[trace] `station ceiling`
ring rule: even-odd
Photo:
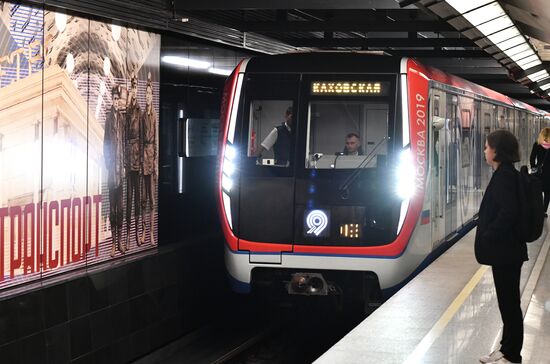
[[[150,27],[253,50],[262,53],[281,53],[297,50],[369,50],[380,51],[393,56],[409,56],[418,58],[422,62],[485,86],[550,112],[550,97],[526,77],[523,70],[515,68],[495,55],[490,47],[481,46],[462,29],[457,29],[457,14],[441,8],[443,0],[201,0],[136,0],[132,2],[116,0],[34,0],[39,2],[123,20]],[[519,30],[527,37],[543,63],[537,68],[550,70],[550,7],[547,0],[497,0]]]

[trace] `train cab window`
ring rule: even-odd
[[[440,95],[434,95],[433,102],[433,115],[436,116],[440,116]]]
[[[294,118],[292,104],[292,100],[252,100],[250,103],[250,116],[248,132],[248,157],[258,157],[257,164],[268,166],[281,167],[288,167],[292,140],[291,136],[294,128]]]
[[[387,154],[387,145],[382,142],[388,133],[388,105],[383,103],[374,103],[351,101],[338,101],[325,100],[321,101],[312,101],[309,105],[308,126],[305,168],[318,169],[352,169],[361,167],[368,168],[376,167],[377,162]],[[368,154],[373,154],[374,158],[367,158]]]

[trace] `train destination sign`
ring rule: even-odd
[[[373,81],[374,82],[358,81],[313,81],[311,84],[311,93],[314,95],[343,95],[341,96],[350,95],[384,95],[386,90],[385,83]]]

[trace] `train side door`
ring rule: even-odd
[[[431,130],[430,136],[431,138],[429,143],[430,147],[431,165],[431,211],[432,236],[433,248],[436,247],[445,235],[445,211],[444,207],[445,197],[445,145],[445,120],[444,116],[445,102],[445,93],[436,90],[432,90],[430,110]]]
[[[445,156],[445,166],[444,171],[445,179],[444,188],[445,192],[444,205],[445,237],[451,235],[456,229],[458,225],[457,206],[458,184],[459,139],[458,138],[458,116],[457,112],[458,106],[458,99],[456,95],[446,94],[446,112],[445,125],[442,129],[445,135],[444,144]]]
[[[487,164],[485,159],[484,150],[485,142],[487,137],[493,129],[492,124],[493,124],[492,120],[495,119],[497,114],[496,109],[494,109],[492,105],[485,103],[482,106],[482,112],[483,114],[481,119],[482,121],[481,129],[480,146],[480,153],[481,177],[481,181],[482,197],[488,184],[492,174],[491,169]]]
[[[250,74],[246,78],[244,104],[242,120],[242,148],[247,148],[241,152],[240,170],[239,239],[239,249],[246,249],[243,241],[258,243],[292,244],[293,236],[295,178],[294,173],[294,162],[297,120],[295,110],[299,85],[298,75]]]

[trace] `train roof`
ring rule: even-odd
[[[306,53],[292,53],[268,56],[260,56],[251,58],[246,67],[246,72],[272,72],[276,73],[280,72],[297,73],[333,73],[338,69],[343,69],[346,71],[338,73],[365,73],[369,69],[365,67],[365,63],[376,69],[376,73],[398,73],[401,58],[382,55],[367,54],[359,52],[308,52]]]
[[[427,71],[426,77],[432,80],[470,92],[474,93],[510,106],[530,111],[535,113],[544,114],[546,112],[521,101],[511,98],[498,92],[466,80],[454,75],[446,73],[436,68],[427,66],[423,66]],[[417,61],[414,61],[420,64],[422,64]]]
[[[291,53],[267,56],[257,56],[250,59],[246,67],[246,72],[301,73],[334,73],[337,68],[346,70],[338,73],[367,73],[369,69],[365,67],[365,62],[379,73],[391,73],[396,74],[401,72],[400,67],[402,58],[368,52],[306,52],[304,53]],[[414,61],[426,69],[426,77],[437,82],[477,94],[510,106],[541,114],[549,114],[521,101],[513,99],[498,92],[429,66],[424,66],[420,61]]]

